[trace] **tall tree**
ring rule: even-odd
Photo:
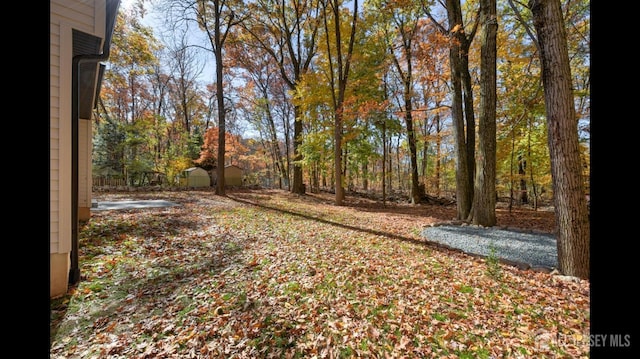
[[[466,220],[470,213],[473,200],[475,165],[475,118],[473,104],[473,96],[471,76],[469,70],[469,49],[478,27],[478,16],[476,16],[471,29],[467,35],[463,20],[461,4],[460,0],[446,0],[446,8],[448,23],[448,27],[438,26],[442,32],[448,34],[450,39],[449,52],[449,60],[451,76],[451,114],[453,123],[454,141],[456,156],[456,193],[457,215],[458,219]],[[427,9],[427,15],[436,23],[435,19]]]
[[[529,39],[528,31],[532,30],[523,24],[518,12],[514,13],[513,7],[502,2],[498,12],[502,14],[498,42],[499,74],[497,96],[500,100],[497,116],[497,190],[509,191],[509,210],[517,200],[520,205],[530,203],[536,208],[541,187],[551,188],[550,164],[548,153],[544,115],[544,102],[542,84],[540,80],[539,61],[537,54],[537,43]]]
[[[415,53],[417,49],[416,39],[420,26],[421,9],[420,5],[409,1],[383,1],[375,4],[382,18],[388,19],[391,23],[389,27],[383,27],[389,32],[389,51],[403,87],[404,117],[410,156],[411,186],[410,199],[413,204],[419,203],[423,194],[420,188],[419,182],[415,125],[413,120],[414,112],[413,106],[414,88],[414,75],[413,70]]]
[[[344,190],[342,176],[342,152],[343,130],[344,103],[346,90],[351,64],[351,59],[353,54],[356,35],[356,27],[358,16],[358,0],[353,0],[353,16],[351,22],[351,26],[346,54],[344,53],[341,27],[342,23],[341,8],[342,1],[338,0],[329,0],[325,3],[323,8],[325,12],[324,22],[328,60],[332,102],[334,113],[334,155],[335,177],[335,204],[339,206],[342,205],[344,198]],[[329,21],[326,11],[331,11],[333,26],[333,32],[329,27]],[[332,42],[335,47],[335,55],[331,52]],[[334,34],[333,40],[329,35]]]
[[[480,107],[478,137],[479,145],[476,166],[474,196],[472,210],[470,214],[471,220],[475,225],[492,226],[496,224],[495,206],[496,202],[496,87],[497,28],[498,29],[496,0],[480,0],[480,20],[482,28],[481,59]]]
[[[225,162],[225,144],[226,122],[225,118],[227,112],[225,104],[224,88],[223,83],[224,65],[223,50],[227,37],[233,26],[241,22],[242,18],[237,16],[235,6],[238,5],[231,0],[199,0],[197,6],[196,14],[198,23],[201,29],[206,32],[209,41],[214,55],[216,66],[216,95],[218,114],[218,129],[219,133],[218,140],[217,166],[216,171],[217,178],[216,187],[216,194],[221,195],[225,194],[224,172]]]
[[[449,113],[448,99],[449,89],[448,82],[449,78],[448,47],[448,37],[444,35],[432,21],[423,21],[417,44],[418,48],[416,55],[417,64],[416,69],[416,91],[420,93],[422,102],[417,103],[418,114],[422,115],[422,125],[418,127],[420,131],[418,138],[422,144],[422,162],[421,175],[424,179],[425,192],[428,192],[426,185],[431,184],[429,189],[434,191],[436,196],[440,195],[439,190],[442,158],[441,156],[443,131],[442,121],[445,113]],[[427,170],[428,166],[432,168],[431,174]],[[429,157],[428,154],[435,154]]]
[[[102,91],[101,97],[104,113],[112,117],[111,120],[121,122],[122,126],[108,127],[114,129],[120,129],[125,136],[122,143],[116,147],[110,144],[110,150],[115,150],[118,146],[117,152],[121,159],[120,165],[111,164],[124,175],[128,183],[134,183],[137,175],[153,167],[153,153],[146,153],[146,149],[155,147],[152,142],[157,139],[146,131],[153,115],[153,92],[149,81],[155,71],[158,60],[155,52],[162,48],[153,35],[152,28],[142,25],[140,18],[139,9],[133,10],[129,9],[118,13],[110,59],[110,69],[105,75],[104,91]],[[120,138],[111,136],[110,139]]]
[[[235,59],[239,67],[243,69],[241,77],[245,80],[238,91],[241,95],[239,104],[247,114],[254,127],[258,130],[272,157],[275,172],[278,176],[279,188],[282,188],[282,180],[289,189],[289,182],[288,167],[284,160],[280,141],[278,137],[278,127],[275,122],[278,114],[288,123],[289,116],[287,116],[286,110],[290,105],[287,99],[286,90],[288,86],[279,75],[280,70],[272,56],[265,51],[263,47],[254,45],[249,41],[236,41],[228,49],[230,57]]]
[[[197,91],[197,78],[201,73],[201,67],[194,48],[188,46],[186,32],[174,37],[175,43],[171,45],[169,50],[170,54],[171,68],[173,88],[172,92],[175,97],[176,118],[182,118],[182,124],[186,133],[192,135],[192,127],[197,108],[196,102],[201,100],[200,95]]]
[[[571,71],[567,47],[567,40],[560,0],[531,0],[528,5],[531,10],[539,44],[548,128],[548,144],[550,152],[555,212],[558,234],[557,242],[559,269],[562,273],[588,279],[590,272],[590,254],[589,250],[590,234],[590,225],[584,189],[577,125],[578,123],[574,106]]]
[[[281,76],[292,92],[296,92],[303,76],[308,72],[317,48],[316,38],[320,24],[320,0],[258,0],[247,5],[251,15],[250,19],[242,24],[243,28],[251,34],[257,46],[261,47],[272,56],[279,68]],[[303,134],[302,114],[300,108],[294,105],[293,157],[293,179],[291,187],[291,192],[300,194],[304,193],[301,146]]]

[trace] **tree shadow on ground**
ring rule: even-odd
[[[362,232],[366,233],[390,238],[402,241],[416,244],[440,247],[437,243],[432,243],[426,240],[422,240],[386,231],[379,230],[342,223],[332,220],[321,218],[319,216],[307,213],[294,211],[262,203],[255,201],[256,196],[250,196],[248,197],[234,193],[232,194],[227,194],[227,197],[237,202],[261,208],[267,210],[274,211],[285,214],[334,226],[344,229]],[[388,213],[395,213],[393,210]]]
[[[93,221],[86,222],[81,226],[79,236],[79,260],[82,274],[80,282],[72,285],[64,296],[50,300],[50,347],[59,331],[67,330],[60,325],[91,327],[98,330],[119,316],[126,315],[132,318],[143,318],[150,315],[148,308],[162,312],[182,288],[195,285],[204,276],[211,276],[221,273],[240,262],[239,253],[247,240],[223,233],[205,248],[195,248],[199,243],[176,240],[181,233],[188,233],[201,228],[202,224],[192,218],[182,210],[167,212],[157,208],[118,211],[122,216],[117,219],[105,212],[96,215]],[[102,255],[110,268],[100,275],[91,275],[91,268],[83,267],[83,263],[87,263]],[[141,238],[135,245],[136,254],[127,255],[127,243],[132,237]],[[94,301],[88,311],[79,317],[74,312],[87,301]],[[181,252],[186,250],[201,251],[207,254],[199,257],[181,256]]]

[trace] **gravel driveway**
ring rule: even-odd
[[[426,239],[436,243],[460,250],[464,252],[484,256],[492,256],[492,250],[496,257],[522,265],[526,267],[552,269],[557,267],[557,242],[555,236],[545,233],[533,233],[510,229],[505,229],[493,227],[488,228],[466,225],[456,225],[452,224],[424,228],[422,234]]]

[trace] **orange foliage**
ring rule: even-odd
[[[218,148],[219,131],[217,127],[211,127],[204,133],[204,142],[198,159],[194,160],[194,163],[206,169],[211,169],[216,167]],[[237,164],[248,151],[248,149],[242,144],[242,140],[240,136],[225,132],[225,165]]]

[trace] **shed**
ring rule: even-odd
[[[242,175],[243,169],[235,165],[226,165],[225,168],[225,186],[242,186]]]
[[[204,169],[197,167],[192,167],[184,170],[184,176],[186,180],[186,185],[189,187],[209,187],[211,183],[209,174]]]

